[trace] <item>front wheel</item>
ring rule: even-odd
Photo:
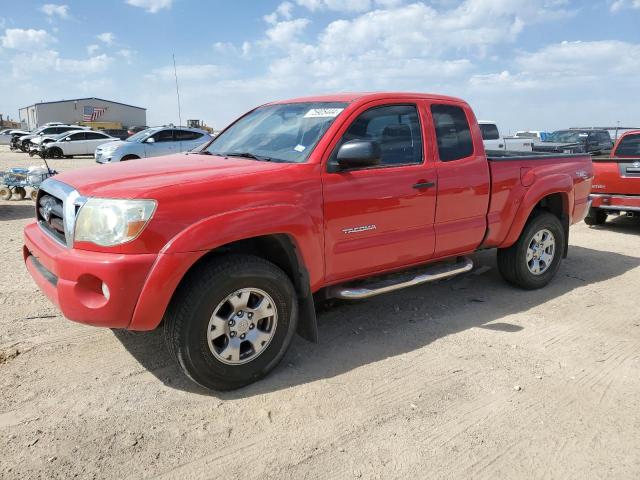
[[[595,208],[590,208],[588,213],[584,220],[587,225],[592,226],[601,225],[605,223],[607,218],[607,212],[601,209]]]
[[[516,243],[510,247],[503,249],[499,249],[497,254],[498,268],[502,276],[510,283],[525,289],[538,289],[548,284],[555,275],[560,265],[561,260],[564,254],[565,238],[565,231],[558,217],[548,212],[537,212],[530,218]]]
[[[188,377],[205,388],[220,390],[231,390],[251,383],[265,376],[279,363],[289,346],[296,329],[298,312],[295,290],[289,278],[280,268],[261,258],[248,255],[229,255],[204,262],[189,273],[174,296],[165,316],[164,331],[167,346]]]

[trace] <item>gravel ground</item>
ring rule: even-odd
[[[508,287],[497,274],[494,251],[475,254],[476,269],[466,276],[357,303],[342,303],[320,313],[320,344],[313,345],[297,338],[281,365],[267,379],[238,391],[223,394],[209,393],[189,383],[170,359],[158,333],[130,334],[85,326],[65,320],[37,289],[21,260],[21,229],[33,216],[32,201],[0,201],[0,385],[0,479],[49,478],[370,478],[640,478],[640,220],[613,218],[604,227],[590,228],[583,224],[572,227],[570,254],[552,284],[539,291],[528,292]],[[0,146],[0,169],[39,163]],[[91,159],[53,160],[56,170],[95,165]]]

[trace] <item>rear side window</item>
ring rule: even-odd
[[[499,140],[499,132],[497,126],[494,124],[479,124],[481,131],[483,140]]]
[[[433,104],[431,108],[436,134],[440,159],[442,161],[451,161],[471,156],[474,149],[469,125],[464,111],[461,107],[450,105],[445,105]]]
[[[202,137],[202,134],[198,132],[185,130],[176,130],[176,140],[180,140],[185,141],[190,140],[194,140],[199,138]]]
[[[632,135],[628,135],[622,138],[615,152],[615,155],[636,156],[640,157],[640,134],[636,134]]]

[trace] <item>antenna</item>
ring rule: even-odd
[[[181,115],[181,110],[180,101],[179,90],[177,72],[175,58],[175,54],[172,54],[174,67],[174,73],[176,85],[177,102],[178,108],[179,122],[179,126],[182,126]]]

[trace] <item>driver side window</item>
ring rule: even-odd
[[[373,141],[379,144],[381,152],[381,166],[407,165],[423,163],[423,146],[421,127],[416,105],[393,105],[372,108],[364,112],[356,118],[339,142],[334,152],[332,161],[335,161],[335,157],[340,147],[348,141],[357,140]]]
[[[157,133],[153,135],[155,142],[170,142],[174,140],[173,137],[173,130],[167,129],[169,130],[164,130]]]

